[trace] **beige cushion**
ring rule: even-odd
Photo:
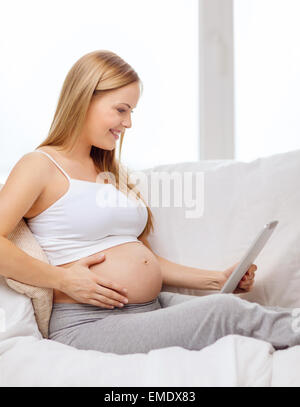
[[[6,278],[6,281],[10,288],[14,289],[14,290],[31,298],[38,327],[43,337],[48,339],[48,327],[52,309],[53,297],[53,289],[48,288],[44,288],[28,285],[21,282]],[[22,219],[11,233],[7,237],[10,241],[29,255],[49,264],[49,262],[44,252],[28,227],[24,219]],[[0,189],[4,186],[0,184]],[[22,267],[21,263],[19,267]]]

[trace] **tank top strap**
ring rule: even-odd
[[[45,154],[61,171],[68,179],[70,182],[71,178],[70,177],[64,170],[54,159],[52,156],[44,151],[36,149],[36,150],[33,151],[35,152],[39,152]]]

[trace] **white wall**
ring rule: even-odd
[[[53,117],[62,83],[69,69],[85,53],[98,49],[108,49],[117,53],[133,66],[143,81],[144,93],[132,116],[133,124],[123,144],[122,161],[136,170],[162,164],[198,160],[198,149],[198,4],[198,0],[87,0],[83,1],[69,0],[11,0],[2,4],[0,18],[1,53],[0,78],[0,183],[4,180],[16,161],[25,153],[32,150],[46,137]]]
[[[300,116],[299,112],[300,76],[300,49],[299,45],[300,31],[300,0],[234,0],[234,7],[235,89],[235,121],[236,144],[235,159],[248,161],[261,156],[271,155],[300,148]]]

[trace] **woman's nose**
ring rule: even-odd
[[[131,120],[129,119],[126,120],[122,122],[122,126],[126,127],[127,128],[131,128],[132,126]]]

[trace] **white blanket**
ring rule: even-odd
[[[147,354],[122,355],[80,350],[49,340],[40,340],[34,337],[24,337],[16,339],[14,345],[0,357],[0,381],[2,386],[110,386],[114,387],[173,386],[271,386],[273,357],[274,351],[271,345],[259,340],[233,335],[229,335],[219,340],[214,344],[199,351],[192,351],[179,347],[172,347],[151,351]],[[300,346],[298,352],[300,354]]]

